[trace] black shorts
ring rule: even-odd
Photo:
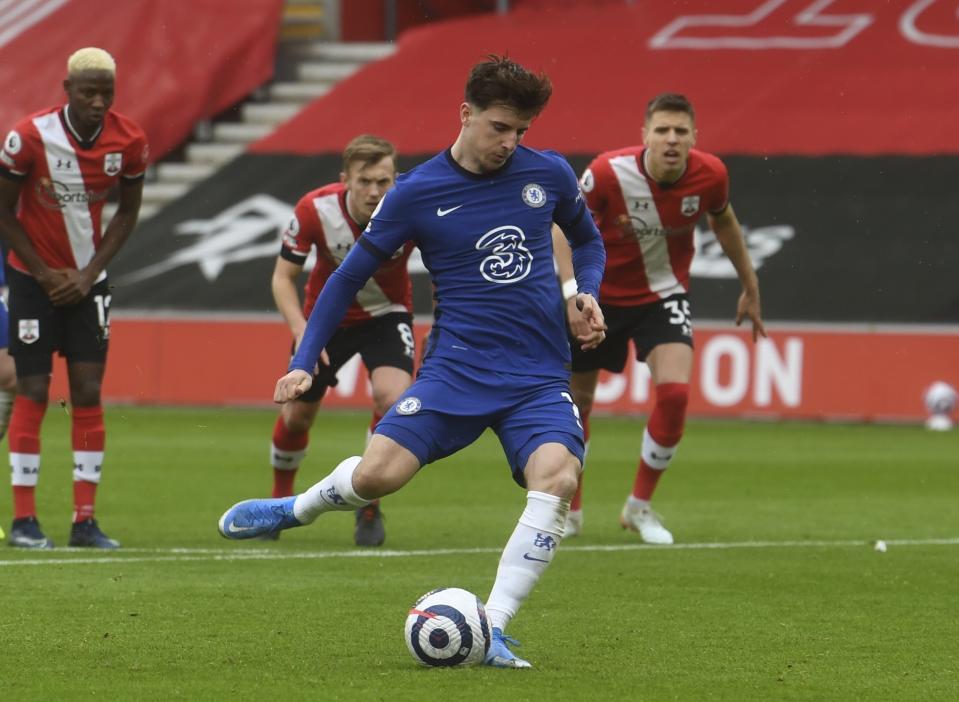
[[[35,279],[14,269],[8,269],[10,354],[16,359],[17,375],[21,377],[40,374],[49,374],[52,370],[52,355],[56,350],[70,362],[106,362],[109,338],[109,311],[111,299],[107,278],[95,284],[88,295],[77,304],[66,306],[54,306],[45,292]]]
[[[330,366],[321,366],[319,374],[314,375],[312,387],[297,399],[306,402],[316,402],[322,399],[328,388],[337,385],[336,372],[358,353],[370,374],[375,368],[383,366],[399,368],[412,375],[414,354],[414,340],[412,326],[412,315],[408,313],[389,313],[380,317],[353,326],[341,327],[335,332],[326,348],[330,361]]]
[[[617,373],[624,371],[628,353],[628,343],[631,338],[636,346],[637,359],[643,362],[656,345],[668,343],[683,343],[693,347],[692,322],[688,294],[680,293],[654,303],[629,307],[618,307],[601,305],[608,328],[606,338],[597,348],[582,352],[578,342],[571,338],[572,372],[582,372],[603,369]]]

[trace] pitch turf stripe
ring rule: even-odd
[[[180,562],[202,562],[260,560],[309,560],[333,558],[407,558],[500,553],[502,548],[481,548],[405,550],[373,550],[284,552],[258,548],[249,550],[231,549],[194,549],[180,548],[158,549],[123,549],[121,553],[144,554],[131,556],[106,555],[99,557],[64,558],[60,557],[0,560],[0,567],[44,565],[69,565]],[[758,541],[675,544],[670,546],[640,544],[563,546],[562,552],[618,552],[648,550],[664,551],[743,549],[871,547],[874,542],[859,540],[811,540],[807,541]],[[926,539],[885,540],[887,547],[933,546],[959,546],[959,537]],[[89,554],[89,549],[58,549],[57,553],[67,552]]]

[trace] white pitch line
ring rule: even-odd
[[[23,559],[0,559],[0,567],[51,565],[80,565],[133,563],[245,561],[254,560],[309,560],[335,558],[407,558],[500,553],[502,548],[476,548],[407,550],[294,551],[290,552],[268,550],[259,548],[246,551],[238,549],[196,549],[182,548],[150,549],[125,548],[118,553],[145,554],[128,557],[121,555],[69,558],[58,557]],[[853,540],[797,540],[783,541],[712,542],[679,544],[668,546],[641,544],[597,545],[569,545],[562,548],[562,552],[620,552],[645,550],[666,552],[692,550],[804,548],[842,548],[871,546],[875,541]],[[931,538],[924,539],[884,540],[888,547],[931,546],[959,546],[959,538]],[[58,553],[90,553],[89,549],[58,549]]]

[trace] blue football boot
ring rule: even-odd
[[[218,524],[220,534],[226,538],[236,540],[262,537],[302,525],[293,515],[294,496],[280,498],[252,499],[238,503],[225,512],[221,517]]]
[[[120,547],[119,542],[109,537],[100,529],[96,520],[92,518],[72,524],[69,542],[69,547],[85,547],[105,549],[116,549]]]
[[[491,643],[484,662],[486,665],[503,668],[532,668],[531,664],[527,661],[516,656],[509,648],[507,644],[520,645],[518,641],[504,634],[501,629],[493,627],[491,631]]]

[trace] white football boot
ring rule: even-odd
[[[673,536],[663,525],[660,517],[646,504],[638,504],[631,498],[626,502],[620,517],[620,523],[623,528],[638,532],[645,543],[660,545],[670,545],[674,543]]]
[[[583,520],[583,512],[581,508],[580,510],[572,510],[568,511],[565,523],[564,538],[576,536],[580,534],[582,530]]]

